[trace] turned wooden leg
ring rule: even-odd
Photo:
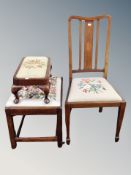
[[[101,113],[103,111],[103,107],[99,107],[99,112]]]
[[[50,101],[48,97],[49,91],[48,92],[46,91],[45,92],[44,91],[45,95],[44,101],[47,105]]]
[[[118,113],[117,124],[116,131],[115,142],[118,142],[119,140],[119,136],[122,124],[124,116],[125,109],[126,105],[126,102],[122,102],[119,107],[118,109]]]
[[[16,135],[14,127],[13,118],[14,117],[10,115],[6,115],[8,127],[10,137],[11,145],[12,149],[15,149],[17,145],[17,144],[15,140]]]
[[[67,136],[66,138],[66,142],[69,146],[70,142],[70,111],[71,111],[69,106],[67,105],[65,105],[65,116],[66,128]]]
[[[44,86],[47,88],[44,88],[45,97],[44,100],[45,104],[48,104],[50,101],[48,97],[50,88],[50,83],[49,81],[48,85]]]
[[[56,131],[57,141],[58,147],[62,147],[63,142],[62,139],[62,109],[59,109],[57,113],[57,126]]]
[[[15,104],[19,103],[19,99],[18,92],[21,88],[21,87],[14,86],[13,85],[11,90],[15,97],[14,102]]]
[[[48,85],[40,86],[38,87],[44,92],[45,96],[44,101],[47,105],[50,101],[48,98],[48,97],[50,86],[50,82]]]

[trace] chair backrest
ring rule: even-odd
[[[110,36],[111,16],[107,15],[101,15],[103,16],[90,17],[72,16],[69,17],[68,22],[68,37],[69,55],[69,78],[70,82],[72,79],[72,75],[73,73],[92,72],[102,72],[104,73],[104,77],[107,78],[108,66],[109,49],[110,37]],[[72,21],[78,21],[79,25],[78,24],[79,40],[79,51],[78,49],[79,55],[78,53],[79,61],[79,65],[77,69],[73,69],[72,62]],[[107,20],[106,38],[104,56],[104,67],[103,69],[99,69],[98,66],[98,49],[99,41],[100,25],[102,20]],[[93,67],[93,45],[94,45],[93,41],[95,41],[95,45],[94,63],[95,63]],[[82,65],[82,50],[84,50],[83,57],[84,57],[83,64],[83,68]],[[84,44],[82,44],[82,37],[84,34]],[[84,33],[82,29],[84,24]],[[94,39],[95,36],[95,40]],[[83,49],[82,47],[83,45]]]

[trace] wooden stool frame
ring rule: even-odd
[[[17,78],[17,74],[23,62],[26,57],[24,57],[21,61],[14,75],[13,80],[13,84],[11,90],[15,97],[14,103],[17,103],[15,104],[19,103],[19,99],[18,92],[21,88],[22,89],[23,86],[28,86],[35,85],[39,86],[39,87],[45,94],[45,95],[44,101],[47,105],[49,102],[48,96],[50,87],[49,79],[51,76],[51,71],[52,67],[51,63],[50,58],[48,58],[48,62],[46,74],[44,78],[28,78],[30,79],[22,78]]]
[[[7,121],[9,132],[11,144],[12,149],[15,149],[17,145],[17,142],[53,142],[51,141],[55,142],[56,141],[58,145],[58,147],[62,147],[63,142],[62,139],[62,98],[63,84],[63,80],[61,77],[61,102],[60,106],[56,107],[36,107],[30,108],[32,107],[6,107],[5,109]],[[27,115],[57,115],[56,130],[56,132],[55,136],[43,137],[20,137],[20,134],[24,120],[26,116]],[[17,115],[22,115],[22,117],[17,133],[15,130],[13,118]]]
[[[69,17],[68,22],[68,37],[69,57],[69,86],[65,103],[65,118],[67,135],[66,139],[66,143],[70,145],[70,118],[71,110],[74,108],[93,108],[97,107],[99,108],[99,112],[102,112],[103,107],[118,107],[118,115],[116,131],[115,140],[117,143],[119,140],[119,135],[124,115],[125,107],[126,107],[126,103],[124,99],[123,98],[121,102],[115,101],[108,102],[104,101],[98,101],[94,102],[90,101],[86,102],[68,102],[68,98],[71,86],[73,74],[77,73],[94,72],[103,72],[105,78],[107,79],[108,67],[109,48],[110,40],[110,38],[111,16],[107,15],[103,15],[101,16],[91,17],[71,16]],[[104,69],[99,69],[98,66],[98,49],[99,39],[100,21],[103,20],[107,20],[107,29],[106,38],[105,57]],[[78,27],[79,33],[79,68],[77,69],[73,69],[72,62],[72,20],[80,22],[79,23],[79,29]],[[96,35],[95,56],[95,66],[94,69],[92,65],[93,41],[93,36],[94,22],[96,22]],[[82,61],[82,23],[85,23],[84,40],[84,67],[83,69],[81,65]]]

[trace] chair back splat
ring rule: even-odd
[[[69,81],[71,82],[73,73],[92,72],[102,72],[104,73],[104,77],[107,78],[108,66],[109,49],[110,39],[110,34],[111,20],[111,16],[107,15],[102,15],[104,16],[88,17],[74,16],[70,16],[68,20],[68,36],[69,56]],[[72,63],[72,39],[72,21],[76,21],[78,22],[79,44],[79,50],[78,48],[79,55],[79,65],[77,69],[74,69]],[[98,68],[98,51],[99,43],[100,29],[101,21],[102,21],[105,20],[107,21],[106,42],[105,42],[104,61],[104,66],[102,69]],[[93,57],[93,45],[95,49],[94,58]],[[83,49],[85,51],[82,53]],[[82,63],[83,61],[83,66],[82,67]],[[82,42],[83,40],[84,42],[84,43]],[[93,64],[94,61],[94,66]],[[83,29],[84,27],[84,31]],[[84,36],[84,40],[83,38]]]

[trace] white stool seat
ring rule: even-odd
[[[94,102],[101,101],[105,102],[104,101],[108,102],[113,101],[122,101],[122,99],[110,84],[105,78],[97,77],[92,77],[88,78],[75,78],[72,80],[71,87],[68,99],[68,102],[83,102],[94,101]]]

